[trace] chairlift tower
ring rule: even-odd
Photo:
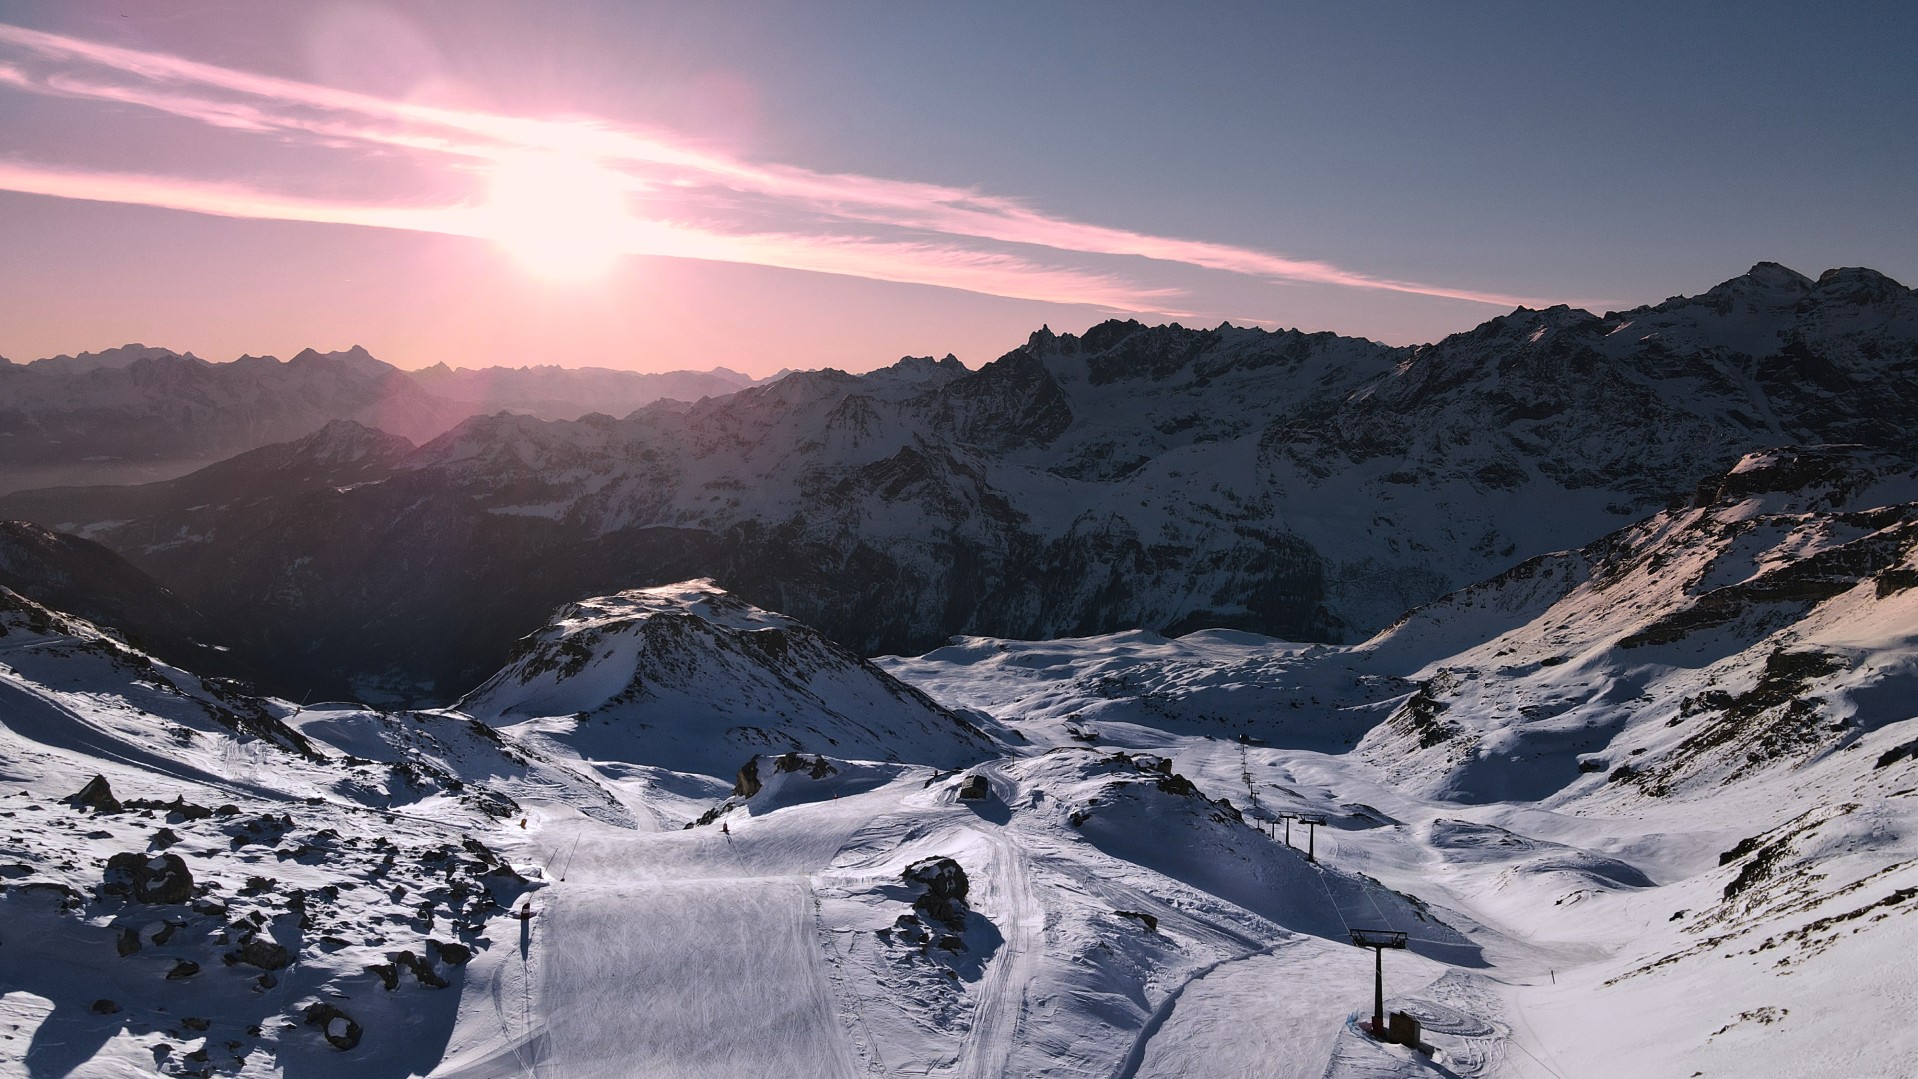
[[[1317,826],[1323,826],[1327,824],[1327,820],[1324,816],[1314,815],[1300,815],[1296,819],[1308,829],[1308,861],[1315,862],[1315,830]]]
[[[1401,931],[1368,929],[1352,929],[1351,940],[1355,946],[1371,948],[1375,951],[1375,1006],[1372,1029],[1373,1036],[1383,1041],[1387,1035],[1383,1008],[1382,953],[1385,949],[1403,949],[1407,948],[1408,934]]]
[[[1284,841],[1287,846],[1291,846],[1290,835],[1290,825],[1291,821],[1298,818],[1298,815],[1293,813],[1278,813],[1278,819],[1284,822]]]

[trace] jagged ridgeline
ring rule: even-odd
[[[920,652],[958,633],[1037,639],[1131,629],[1243,628],[1296,640],[1358,641],[1416,605],[1545,552],[1577,547],[1691,496],[1694,486],[1755,449],[1837,443],[1910,454],[1918,419],[1918,295],[1869,269],[1831,270],[1815,280],[1766,263],[1701,295],[1619,313],[1522,309],[1432,345],[1401,349],[1329,334],[1106,323],[1077,336],[1044,332],[977,371],[951,360],[911,359],[866,375],[809,371],[693,404],[659,402],[624,416],[555,421],[503,414],[475,418],[413,450],[352,423],[170,483],[115,491],[40,491],[0,499],[0,512],[103,542],[215,620],[250,627],[239,648],[268,665],[275,688],[442,702],[476,684],[563,602],[702,576],[760,607],[787,612],[858,654]]]

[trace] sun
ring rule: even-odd
[[[620,175],[584,157],[551,152],[529,152],[501,160],[490,175],[487,235],[534,273],[553,280],[583,280],[604,275],[625,253],[631,219],[627,211],[626,187]]]

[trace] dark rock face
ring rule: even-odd
[[[738,771],[735,785],[731,792],[735,797],[750,798],[757,794],[763,787],[758,771],[758,758],[754,757],[748,760]]]
[[[107,864],[103,890],[110,894],[126,894],[138,902],[160,904],[184,904],[193,897],[193,879],[184,859],[171,853],[150,854],[123,853],[112,856]]]
[[[926,892],[914,901],[914,907],[924,915],[945,925],[956,932],[963,931],[970,910],[966,903],[969,883],[963,868],[954,859],[940,856],[917,861],[903,871],[902,876],[907,882],[925,886]]]

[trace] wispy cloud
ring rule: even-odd
[[[1333,265],[1230,245],[1160,236],[1055,217],[1021,201],[962,188],[748,162],[711,150],[677,134],[589,120],[528,118],[393,100],[1,24],[0,47],[15,54],[0,62],[0,88],[146,108],[226,130],[304,140],[316,148],[371,147],[440,161],[454,172],[536,149],[579,156],[618,172],[647,197],[650,218],[633,220],[624,247],[638,253],[749,263],[963,289],[1012,297],[1170,314],[1179,290],[1148,284],[1153,272],[1126,273],[1110,268],[1134,257],[1258,278],[1430,296],[1506,307],[1550,301],[1381,278]],[[257,185],[0,162],[0,189],[239,217],[347,224],[479,237],[487,235],[484,216],[469,198],[436,205],[368,204],[264,190]]]

